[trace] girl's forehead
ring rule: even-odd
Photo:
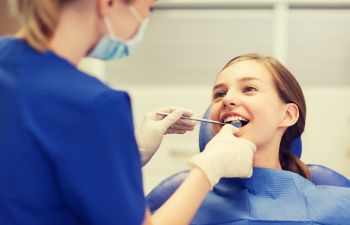
[[[216,83],[224,81],[229,82],[237,82],[243,80],[247,80],[249,77],[251,81],[253,78],[262,82],[272,83],[272,76],[270,72],[266,67],[266,66],[254,60],[245,60],[243,61],[239,61],[234,63],[223,70],[222,70],[218,76]]]

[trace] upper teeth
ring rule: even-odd
[[[230,117],[226,117],[224,120],[225,123],[233,121],[238,121],[236,120],[243,121],[248,121],[248,120],[242,117],[238,116],[228,116]]]

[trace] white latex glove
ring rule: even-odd
[[[219,182],[220,178],[225,177],[234,177],[247,178],[252,176],[253,166],[253,157],[256,150],[255,144],[248,140],[242,138],[238,138],[233,135],[239,130],[231,125],[225,125],[215,137],[208,143],[203,152],[200,153],[191,158],[189,162],[191,167],[195,166],[201,169],[206,175],[212,187]]]
[[[136,137],[140,152],[143,166],[150,160],[159,147],[163,138],[164,134],[183,134],[194,129],[196,122],[189,120],[179,118],[183,115],[186,116],[192,116],[193,113],[189,110],[177,107],[165,107],[152,112],[145,115],[143,122],[140,128],[136,134]],[[157,114],[157,112],[165,112],[170,114],[166,116]]]

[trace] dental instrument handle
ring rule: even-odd
[[[206,119],[195,117],[181,116],[182,119],[185,119],[197,121],[211,123],[224,125],[226,124],[218,121],[217,121]],[[161,112],[157,112],[157,114],[166,116],[170,114],[170,113]]]
[[[218,124],[223,125],[227,124],[225,123],[224,123],[217,121],[206,119],[195,117],[181,116],[182,119],[185,119],[198,121],[202,122]],[[231,125],[238,128],[242,127],[242,123],[241,122],[237,120],[238,121],[233,121],[232,120]],[[170,114],[169,113],[161,112],[157,112],[157,114],[166,116]]]
[[[220,124],[220,125],[224,125],[227,123],[224,123],[217,121],[206,119],[195,117],[181,116],[182,119],[185,119],[197,121],[209,123]],[[234,121],[233,120],[230,124],[235,127],[237,128],[241,128],[242,127],[242,123],[238,120]],[[170,113],[161,112],[157,112],[157,114],[166,116],[170,114]]]

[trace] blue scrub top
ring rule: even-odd
[[[130,101],[127,93],[113,90],[96,79],[77,70],[75,66],[51,52],[40,53],[31,48],[26,42],[11,38],[0,38],[0,225],[74,225],[79,224],[104,225],[121,224],[126,225],[141,224],[144,218],[145,206],[141,172],[141,163],[134,134]]]

